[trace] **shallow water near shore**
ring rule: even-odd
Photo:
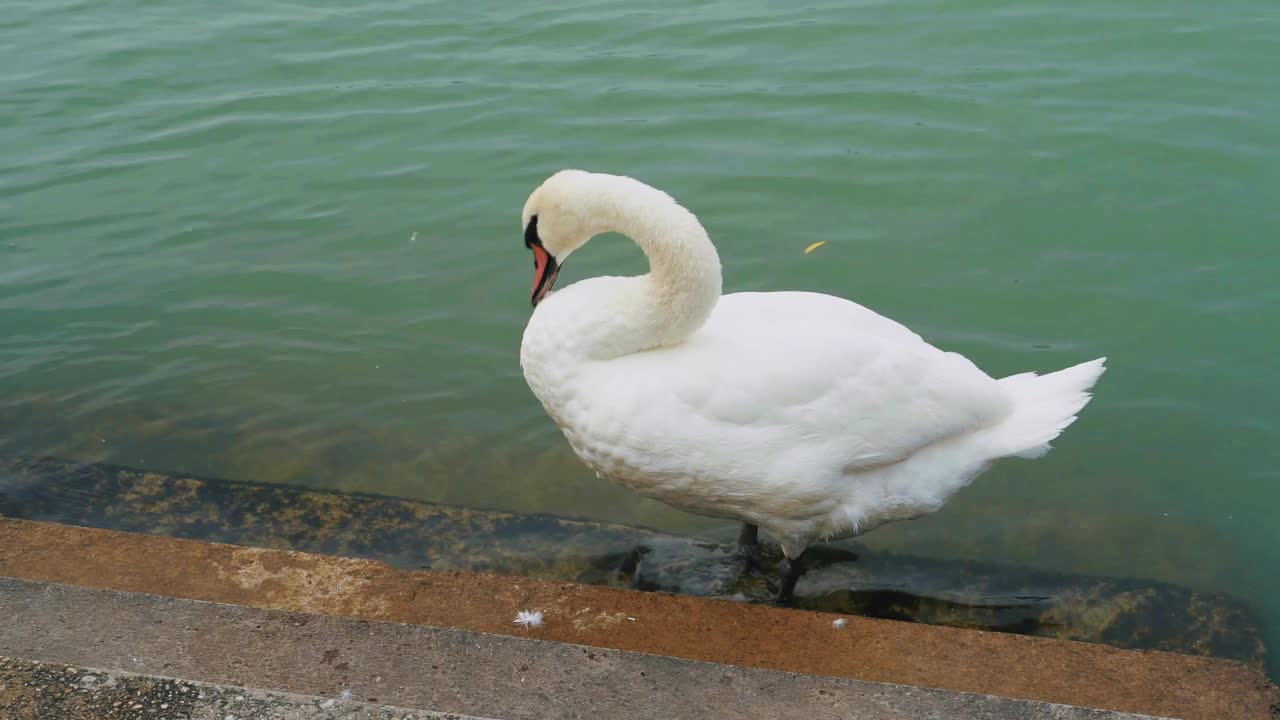
[[[355,7],[100,3],[14,2],[0,25],[0,150],[0,454],[49,455],[217,476],[375,492],[475,506],[549,512],[716,535],[726,525],[683,515],[601,482],[580,466],[522,383],[517,358],[531,277],[517,215],[527,193],[547,174],[565,165],[633,175],[669,191],[700,215],[722,252],[726,290],[808,289],[851,297],[972,358],[994,375],[1052,370],[1106,354],[1110,366],[1091,405],[1044,460],[1004,462],[933,517],[876,531],[865,542],[889,550],[1154,579],[1236,594],[1258,604],[1280,644],[1280,396],[1273,345],[1280,320],[1276,241],[1280,191],[1280,9],[1271,2],[1078,3],[1070,7],[870,2],[791,10],[753,2],[650,8],[603,2],[516,7],[377,1]],[[560,280],[644,271],[639,251],[615,237],[576,253]]]

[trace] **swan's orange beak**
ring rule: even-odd
[[[551,290],[555,283],[560,269],[554,257],[549,254],[540,244],[530,244],[530,248],[533,253],[535,273],[531,295],[531,305],[536,307]]]

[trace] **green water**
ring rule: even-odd
[[[722,251],[727,290],[810,289],[852,297],[969,356],[993,374],[1055,369],[1106,354],[1111,364],[1093,403],[1045,460],[1002,464],[933,517],[876,531],[869,543],[917,552],[1163,579],[1243,595],[1258,604],[1280,649],[1280,382],[1275,379],[1280,270],[1280,6],[1272,0],[1044,3],[858,2],[789,11],[782,3],[527,3],[226,3],[44,0],[6,3],[0,41],[0,453],[56,455],[205,474],[365,490],[482,506],[546,511],[702,532],[724,532],[725,524],[688,517],[603,483],[580,467],[525,387],[516,360],[532,272],[518,224],[523,198],[546,175],[564,165],[634,175],[671,192],[701,216]],[[575,255],[560,280],[643,271],[635,246],[610,237]]]

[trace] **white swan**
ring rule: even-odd
[[[1040,457],[1088,401],[1106,359],[1098,359],[1041,377],[1031,372],[994,380],[961,355],[940,351],[903,326],[850,301],[820,293],[784,292],[721,294],[721,267],[716,250],[696,217],[663,192],[628,177],[564,170],[548,178],[526,201],[522,217],[526,246],[534,253],[533,312],[522,340],[521,364],[528,385],[579,456],[598,475],[677,508],[697,514],[743,521],[745,550],[754,546],[757,525],[780,542],[785,558],[780,598],[788,600],[800,571],[799,557],[811,542],[859,535],[883,524],[931,513],[1000,457]],[[630,236],[648,256],[651,273],[637,277],[600,277],[584,280],[549,295],[562,262],[592,237],[608,230]]]

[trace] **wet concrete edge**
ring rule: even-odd
[[[851,617],[843,629],[832,628],[833,615],[719,601],[463,572],[402,571],[374,561],[250,548],[59,525],[0,519],[0,575],[273,609],[426,625],[509,635],[528,633],[541,639],[795,673],[886,682],[1155,715],[1195,718],[1273,718],[1280,712],[1280,690],[1257,671],[1231,661],[1148,651],[1123,651],[1096,645]],[[543,628],[526,632],[510,625],[516,610],[541,609],[548,620]],[[0,640],[18,630],[0,629]]]

